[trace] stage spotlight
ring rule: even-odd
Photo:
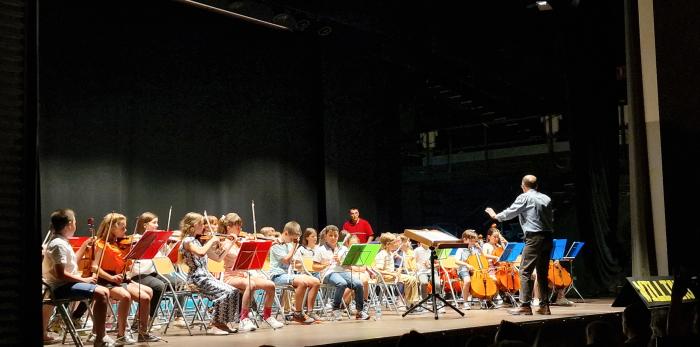
[[[538,11],[550,11],[553,9],[551,5],[548,1],[535,1],[535,2],[526,6],[529,9],[535,9]]]

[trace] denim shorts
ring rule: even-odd
[[[461,270],[463,271],[459,271],[458,274],[459,278],[463,280],[463,281],[467,280],[466,281],[470,280],[470,275],[468,270]]]
[[[53,289],[55,299],[88,299],[92,298],[94,291],[97,286],[96,284],[82,283],[68,283]]]
[[[275,285],[292,285],[295,278],[301,275],[291,274],[280,274],[272,276],[272,281],[273,281]]]

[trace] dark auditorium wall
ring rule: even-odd
[[[185,212],[206,210],[213,215],[235,210],[245,219],[244,231],[252,227],[251,200],[255,200],[257,227],[269,225],[279,229],[290,219],[298,220],[303,227],[342,222],[348,205],[358,206],[375,225],[385,226],[391,221],[386,190],[394,189],[391,153],[386,151],[387,136],[382,134],[392,116],[385,97],[394,77],[375,62],[369,62],[363,50],[344,50],[342,45],[329,45],[317,36],[276,31],[168,1],[101,3],[82,1],[45,1],[40,6],[40,160],[42,225],[48,225],[47,214],[55,208],[72,207],[77,211],[82,231],[87,216],[99,217],[112,210],[125,213],[130,220],[147,209],[159,215],[161,227],[166,227],[169,206],[173,205],[171,228],[175,228]],[[356,70],[344,70],[344,62],[354,60]],[[336,183],[338,189],[326,192],[329,180]],[[351,84],[342,81],[356,76]],[[329,167],[335,172],[327,176]]]
[[[697,258],[697,246],[700,241],[700,234],[698,228],[696,204],[692,202],[700,193],[700,189],[697,183],[700,171],[696,162],[700,156],[700,146],[697,139],[700,134],[700,123],[698,116],[700,101],[697,96],[697,92],[700,88],[700,71],[698,71],[700,58],[700,33],[697,29],[697,19],[700,14],[700,4],[692,0],[684,0],[670,2],[654,1],[654,26],[656,43],[657,75],[663,173],[669,263],[672,269],[678,266],[690,267],[695,274],[700,274],[700,267]]]

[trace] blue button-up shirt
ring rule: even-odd
[[[511,206],[496,215],[496,219],[500,222],[511,219],[517,216],[519,217],[519,222],[524,232],[529,233],[545,231],[550,232],[553,230],[553,221],[551,203],[551,198],[544,194],[540,193],[533,189],[531,189],[526,192],[518,196]]]

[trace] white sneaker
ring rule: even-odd
[[[536,299],[532,299],[531,304],[531,306],[539,306],[540,302],[540,300],[535,298]]]
[[[173,323],[174,326],[177,327],[181,328],[185,328],[187,327],[187,323],[185,319],[182,317],[177,317]]]
[[[358,311],[358,312],[356,315],[356,320],[368,320],[370,317],[368,313],[363,310],[362,311]]]
[[[131,336],[132,335],[128,333],[123,336],[117,338],[115,341],[114,345],[117,346],[127,345],[131,345],[136,343],[136,340]]]
[[[265,322],[269,324],[273,329],[278,329],[284,327],[284,324],[276,320],[274,317],[271,316],[266,319],[265,318]]]
[[[248,318],[244,318],[246,319],[241,320],[239,324],[239,332],[243,332],[252,331],[256,330],[256,325]]]
[[[571,301],[565,298],[560,298],[554,303],[558,306],[573,306],[574,303]]]
[[[469,302],[464,302],[463,305],[462,309],[463,308],[465,310],[471,310],[471,306],[470,306]]]
[[[342,310],[338,309],[337,310],[333,310],[332,315],[332,319],[336,321],[340,321],[342,320],[342,316],[343,314]]]
[[[227,335],[230,333],[226,331],[218,328],[214,326],[213,326],[208,329],[207,330],[207,334],[210,335]]]

